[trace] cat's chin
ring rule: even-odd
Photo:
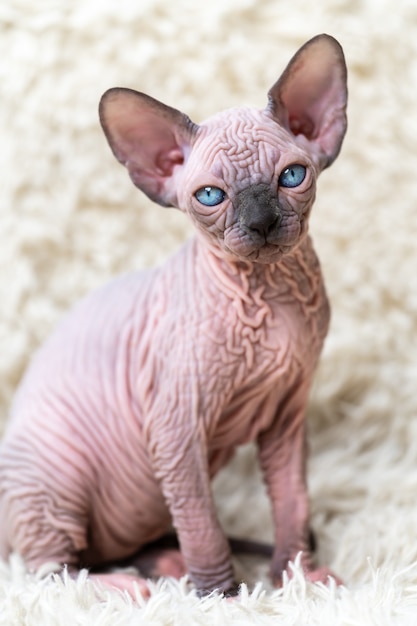
[[[286,255],[292,252],[295,246],[293,245],[281,245],[265,244],[264,246],[246,251],[242,249],[234,250],[228,247],[227,251],[231,256],[238,260],[262,264],[276,264]]]
[[[270,246],[260,249],[257,253],[250,261],[255,262],[261,264],[275,264],[279,262],[282,258],[293,249],[288,246],[284,247]]]

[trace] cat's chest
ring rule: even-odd
[[[245,266],[236,268],[234,275],[228,267],[229,274],[219,272],[211,281],[205,281],[205,290],[201,300],[205,304],[200,321],[205,318],[204,329],[213,340],[214,350],[213,357],[226,365],[236,368],[235,375],[243,382],[242,376],[250,381],[263,375],[267,377],[271,369],[276,369],[294,359],[308,362],[316,360],[328,328],[329,318],[329,307],[318,261],[308,239],[299,250],[279,265],[273,266]]]
[[[314,367],[327,330],[329,315],[328,305],[324,293],[317,293],[313,298],[302,300],[295,299],[289,295],[277,297],[256,297],[249,300],[235,299],[218,311],[217,324],[213,322],[211,335],[214,339],[213,357],[226,367],[234,369],[235,378],[244,386],[250,386],[266,378],[277,377],[296,362],[307,367]]]
[[[231,311],[223,312],[221,326],[216,328],[212,323],[212,340],[208,366],[212,373],[208,387],[202,394],[207,405],[222,399],[222,405],[206,413],[218,416],[210,429],[216,439],[240,442],[253,438],[251,433],[259,430],[260,422],[268,421],[278,402],[297,381],[310,379],[321,350],[327,324],[322,323],[328,313],[325,299],[311,311],[306,311],[305,307],[290,300],[286,302],[266,301],[251,309],[242,302]],[[223,392],[217,395],[216,390]]]

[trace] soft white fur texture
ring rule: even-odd
[[[0,566],[0,625],[56,625],[217,624],[354,625],[415,625],[417,621],[417,41],[417,8],[414,0],[325,0],[315,3],[305,0],[174,0],[70,0],[6,0],[0,4],[0,269],[0,418],[4,426],[12,394],[34,350],[73,302],[117,273],[156,264],[173,252],[192,231],[182,214],[155,206],[134,188],[108,149],[98,123],[97,106],[101,93],[115,85],[134,87],[186,112],[197,122],[222,108],[244,104],[264,107],[267,92],[297,48],[313,35],[326,31],[340,40],[348,60],[350,97],[348,134],[338,161],[322,175],[311,228],[326,277],[333,310],[332,325],[316,380],[309,413],[310,445],[309,477],[313,525],[318,538],[318,561],[330,565],[346,582],[342,588],[307,585],[295,565],[296,576],[279,591],[269,591],[266,561],[236,560],[239,576],[248,582],[239,600],[230,602],[216,596],[200,600],[182,583],[158,582],[148,603],[136,603],[118,593],[95,589],[82,572],[78,580],[29,575],[17,554]],[[220,517],[229,534],[271,539],[269,510],[251,447],[247,448],[215,482]]]

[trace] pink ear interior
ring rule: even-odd
[[[323,168],[330,165],[339,152],[346,129],[347,79],[347,72],[342,49],[336,40],[327,35],[320,35],[307,42],[295,55],[280,78],[269,91],[269,108],[277,119],[294,135],[302,134],[319,150]]]
[[[127,167],[132,181],[152,199],[165,206],[175,205],[176,194],[172,178],[175,167],[183,164],[197,128],[184,114],[144,94],[128,89],[115,88],[105,92],[100,103],[100,120],[111,149],[118,160]]]

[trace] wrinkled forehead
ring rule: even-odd
[[[293,161],[306,153],[297,146],[293,136],[264,112],[249,108],[245,109],[240,108],[227,110],[209,119],[200,126],[198,137],[193,147],[189,165],[191,170],[199,167],[230,184],[238,182],[246,182],[250,178],[251,182],[263,180],[267,181],[275,176],[283,161]]]

